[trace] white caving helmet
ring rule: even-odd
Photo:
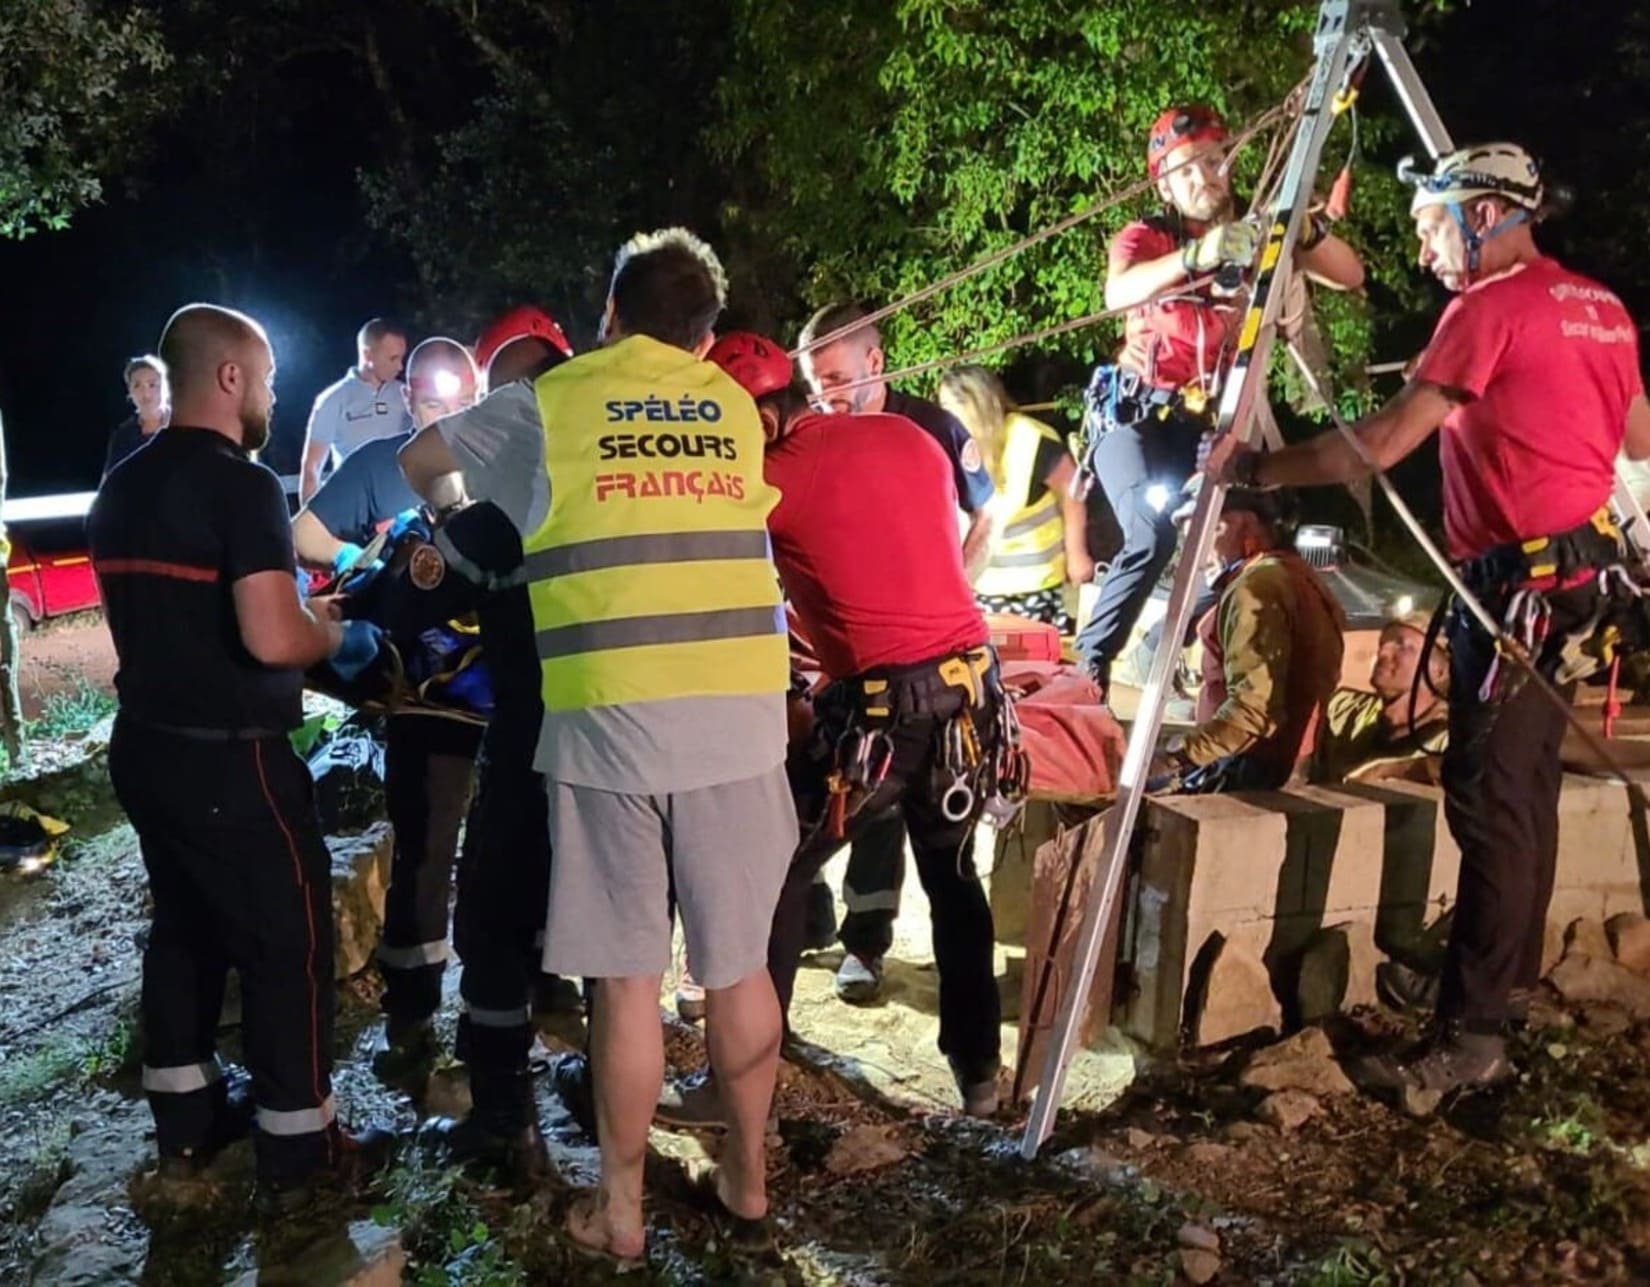
[[[1428,207],[1459,204],[1484,196],[1500,197],[1534,214],[1540,209],[1544,195],[1538,162],[1522,147],[1511,142],[1494,142],[1456,150],[1439,158],[1431,174],[1418,173],[1408,161],[1399,168],[1399,178],[1416,186],[1411,208],[1412,215]]]

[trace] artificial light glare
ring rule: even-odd
[[[1162,484],[1157,483],[1150,485],[1147,489],[1145,497],[1147,505],[1154,511],[1159,513],[1163,512],[1170,499],[1170,493],[1168,488]]]
[[[438,397],[449,398],[456,396],[462,388],[463,382],[458,374],[449,370],[442,369],[435,372],[433,378],[433,387]]]

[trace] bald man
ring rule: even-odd
[[[266,334],[251,317],[220,307],[195,303],[175,313],[158,347],[173,376],[172,424],[104,483],[89,516],[91,552],[117,654],[118,712],[110,748],[110,774],[117,796],[137,831],[153,897],[153,922],[143,962],[144,1085],[155,1119],[162,1180],[188,1180],[225,1144],[254,1125],[260,1208],[276,1214],[300,1206],[320,1187],[353,1182],[388,1155],[385,1132],[346,1135],[335,1119],[330,1081],[334,1007],[329,855],[313,808],[310,775],[286,736],[301,720],[302,671],[323,658],[347,661],[361,645],[328,603],[300,601],[283,491],[275,475],[252,457],[268,440],[275,364]],[[251,1099],[225,1075],[214,1045],[226,976],[231,967],[240,974]]]

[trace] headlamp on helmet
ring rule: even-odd
[[[1522,147],[1514,143],[1498,142],[1460,149],[1440,157],[1430,173],[1420,171],[1412,158],[1405,158],[1398,166],[1399,181],[1415,186],[1411,207],[1412,216],[1429,207],[1461,204],[1483,197],[1498,197],[1532,213],[1539,211],[1545,194],[1537,161]]]

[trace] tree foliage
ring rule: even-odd
[[[1141,180],[1148,125],[1167,104],[1212,102],[1239,125],[1279,102],[1310,68],[1316,5],[1308,0],[1221,0],[1190,7],[1147,0],[851,0],[825,5],[736,0],[735,43],[711,140],[719,156],[760,176],[763,198],[729,214],[752,238],[776,243],[800,266],[804,303],[847,297],[879,302],[905,295]],[[1000,342],[1100,311],[1106,241],[1122,224],[1159,206],[1149,191],[889,321],[884,331],[900,366]],[[1358,168],[1369,195],[1344,233],[1371,251],[1377,279],[1413,294],[1396,253],[1402,212],[1386,173],[1366,162]],[[1346,374],[1356,371],[1370,344],[1370,322],[1361,299],[1319,300],[1320,317]],[[1117,328],[1103,324],[1038,344],[1041,357],[1063,358],[1067,376],[1112,349]],[[1240,188],[1256,179],[1264,144],[1246,149],[1235,162]],[[1343,127],[1325,153],[1325,187],[1349,144]],[[1378,145],[1392,128],[1366,120],[1365,139]]]
[[[173,62],[153,13],[137,5],[100,4],[90,0],[7,0],[0,8],[0,237],[21,238],[39,230],[64,228],[75,211],[101,199],[104,176],[131,159],[122,154],[142,147],[145,130],[171,99],[165,75]]]

